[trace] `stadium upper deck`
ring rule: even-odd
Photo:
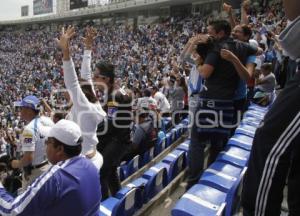
[[[73,20],[85,18],[99,18],[99,16],[106,17],[110,17],[114,14],[122,13],[126,13],[134,11],[147,10],[151,9],[164,8],[173,6],[184,5],[191,5],[189,6],[200,4],[217,3],[221,0],[116,0],[104,5],[96,4],[89,5],[85,7],[73,10],[70,10],[70,0],[61,0],[56,2],[58,3],[53,7],[56,7],[52,10],[57,12],[56,13],[47,15],[21,19],[16,20],[0,21],[0,25],[4,26],[9,25],[28,24],[39,23],[43,23],[51,21],[56,21]]]

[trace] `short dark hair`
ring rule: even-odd
[[[209,37],[206,43],[199,43],[197,46],[196,50],[198,54],[199,54],[201,58],[205,60],[206,57],[209,52],[210,51],[214,49],[214,44],[215,42],[213,38],[211,37]]]
[[[241,24],[241,28],[242,30],[244,35],[248,37],[248,40],[250,40],[252,35],[252,29],[247,25],[243,24],[242,26]]]
[[[59,146],[63,146],[64,148],[64,153],[70,158],[76,156],[77,156],[81,153],[82,149],[82,143],[83,139],[81,136],[77,142],[78,145],[74,146],[70,146],[65,144],[61,142],[55,138],[53,138],[55,142],[53,143],[55,144],[53,144],[55,148]]]
[[[143,92],[143,96],[146,97],[150,97],[151,95],[151,90],[149,89],[145,89]]]
[[[101,61],[103,62],[98,62],[96,65],[96,67],[99,71],[101,75],[105,76],[110,78],[110,83],[114,83],[115,76],[114,69],[114,65],[111,64],[105,61]]]
[[[218,33],[222,31],[224,31],[225,35],[229,37],[231,34],[231,26],[229,22],[225,20],[216,20],[209,23],[209,25],[213,27],[217,34]]]
[[[152,85],[152,90],[156,92],[159,91],[159,87],[155,85],[153,87]]]

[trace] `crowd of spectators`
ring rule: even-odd
[[[114,25],[108,24],[94,27],[98,33],[92,52],[92,69],[94,70],[98,61],[104,60],[115,65],[115,72],[118,78],[115,83],[119,87],[129,88],[134,92],[135,98],[150,98],[154,100],[155,108],[162,113],[162,116],[175,113],[173,122],[177,123],[182,116],[175,111],[188,110],[189,84],[189,75],[193,65],[180,56],[188,40],[200,33],[205,33],[209,22],[213,17],[196,17],[176,18],[172,17],[151,25],[140,25],[135,28],[122,24]],[[53,111],[68,106],[68,100],[61,94],[56,93],[64,88],[61,54],[57,49],[56,42],[52,39],[58,37],[58,33],[44,29],[23,31],[17,30],[0,32],[0,146],[1,156],[18,157],[19,153],[19,136],[24,126],[18,110],[14,108],[14,102],[32,94],[43,99],[44,104],[49,104]],[[236,30],[243,34],[247,34],[246,29],[250,29],[250,37],[258,47],[262,48],[263,53],[255,59],[255,74],[252,78],[252,82],[258,84],[254,92],[255,102],[267,93],[274,93],[275,87],[283,88],[286,82],[292,78],[296,70],[297,63],[284,52],[278,42],[278,36],[287,25],[287,21],[284,17],[280,3],[274,3],[269,7],[263,9],[251,8],[248,3],[243,6],[241,20],[249,27]],[[80,69],[84,48],[81,42],[85,30],[78,28],[76,37],[72,41],[73,60],[78,74]],[[149,116],[143,116],[136,128],[139,133],[152,126],[148,121]],[[232,16],[233,11],[229,5],[225,5],[224,9],[233,23],[239,23],[238,16]],[[133,142],[139,142],[142,138],[136,135]],[[43,110],[46,115],[52,115],[47,108]],[[248,85],[251,91],[251,81]]]

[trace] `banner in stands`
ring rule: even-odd
[[[81,8],[89,6],[88,5],[88,0],[70,0],[70,10]]]
[[[33,3],[33,14],[36,15],[44,14],[48,13],[52,13],[53,11],[53,0],[34,0]]]
[[[29,15],[29,7],[27,4],[26,6],[22,6],[21,9],[21,16],[24,17]]]

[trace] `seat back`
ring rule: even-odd
[[[171,166],[170,167],[168,171],[168,179],[169,183],[171,181],[182,171],[186,164],[185,161],[185,157],[186,155],[184,151],[178,150],[174,150],[165,157],[162,161],[164,163],[166,163]]]
[[[238,167],[224,162],[216,161],[207,168],[204,172],[201,177],[199,181],[199,183],[215,188],[226,193],[227,193],[232,189],[240,175],[243,169],[243,168]]]
[[[238,207],[238,203],[240,203],[241,197],[241,187],[243,179],[247,170],[247,167],[244,167],[239,177],[235,182],[235,183],[231,189],[228,193],[226,199],[226,203],[225,216],[229,216],[234,215],[234,214],[239,206]]]
[[[247,166],[249,157],[250,156],[250,152],[246,150],[242,149],[238,147],[233,146],[229,146],[223,151],[218,154],[216,161],[222,161],[226,163],[229,163],[236,166],[240,167],[244,168],[243,167]]]
[[[165,133],[163,131],[159,131],[158,134],[157,143],[156,141],[154,152],[154,156],[155,156],[161,153],[163,149],[164,150],[165,149],[166,137]]]
[[[168,132],[166,135],[166,147],[170,146],[172,144],[173,140],[173,136],[172,132]]]
[[[171,213],[172,216],[190,216],[194,215],[205,216],[211,216],[222,215],[224,210],[226,197],[226,193],[220,191],[211,187],[204,185],[200,184],[196,184],[191,188],[181,197],[172,210]]]
[[[150,169],[143,174],[142,178],[144,178],[148,180],[147,184],[145,185],[144,196],[146,200],[150,200],[151,199],[158,193],[168,184],[167,180],[167,173],[166,168],[162,167],[158,168],[154,167],[151,167]]]
[[[140,156],[138,155],[136,155],[133,159],[128,162],[126,170],[126,177],[128,177],[134,173],[139,169],[139,162],[140,158],[139,160]]]
[[[136,210],[137,210],[142,206],[139,204],[139,200],[142,198],[141,189],[137,187],[129,187],[125,186],[120,191],[119,190],[115,196],[116,198],[120,199],[120,204],[118,209],[116,212],[117,215],[132,215],[134,214]]]

